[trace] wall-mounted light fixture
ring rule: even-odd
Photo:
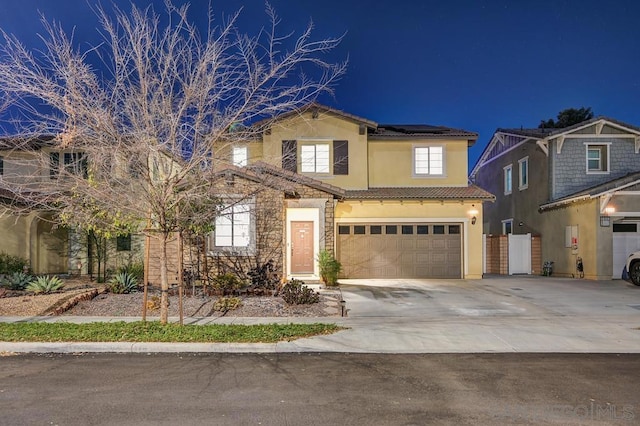
[[[476,209],[474,204],[472,204],[471,209],[467,212],[470,217],[471,215],[471,224],[474,225],[475,225],[477,220],[477,216],[479,212],[478,209]]]
[[[611,224],[611,219],[610,215],[611,215],[616,212],[615,211],[615,207],[611,206],[607,206],[604,210],[604,216],[600,216],[600,226],[603,227],[609,227]]]

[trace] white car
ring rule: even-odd
[[[623,273],[623,278],[637,286],[640,286],[640,250],[631,254],[628,258],[626,263],[625,270]]]

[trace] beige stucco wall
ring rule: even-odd
[[[263,152],[263,144],[261,141],[253,140],[251,141],[232,141],[234,142],[219,141],[214,143],[214,164],[219,168],[223,168],[229,165],[233,164],[232,157],[232,147],[246,147],[247,149],[248,165],[258,161],[262,161],[264,157]]]
[[[0,218],[0,235],[2,235],[2,243],[0,246],[0,252],[4,252],[8,254],[25,258],[29,258],[29,252],[30,224],[32,220],[31,215],[27,216],[11,216],[5,212]]]
[[[611,279],[612,263],[612,236],[611,227],[599,227],[599,199],[586,201],[542,213],[545,217],[542,242],[544,261],[554,261],[553,274],[557,276],[566,277],[576,276],[576,257],[582,257],[584,268],[584,278],[606,280]],[[565,246],[565,234],[566,226],[578,225],[578,250]]]
[[[4,212],[0,218],[0,233],[2,240],[0,251],[25,259],[29,262],[32,272],[36,274],[53,273],[68,273],[68,249],[65,229],[55,228],[49,221],[39,220],[37,212],[26,215],[17,216]]]
[[[330,143],[330,164],[333,165],[333,157],[332,140],[349,140],[349,175],[304,174],[345,189],[368,189],[367,174],[367,136],[359,134],[360,124],[353,121],[337,117],[331,113],[321,112],[315,120],[309,112],[299,116],[276,122],[271,128],[270,134],[265,134],[263,144],[264,161],[279,167],[282,167],[282,140],[296,140],[298,147],[298,159],[300,155],[300,146],[306,143],[312,143],[321,141]]]
[[[482,275],[482,255],[483,251],[482,236],[482,207],[480,202],[452,202],[388,201],[343,201],[337,203],[335,216],[337,223],[362,219],[370,221],[400,221],[409,219],[425,222],[457,222],[463,224],[463,278],[468,279],[480,279]],[[472,226],[469,211],[473,209],[478,210],[476,224]]]
[[[377,140],[369,142],[369,186],[374,187],[404,187],[427,186],[467,186],[467,162],[468,144],[467,140],[428,140]],[[445,166],[444,175],[435,177],[414,177],[413,172],[413,146],[445,146]]]

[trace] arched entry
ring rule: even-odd
[[[68,270],[68,230],[55,226],[54,223],[45,216],[36,216],[33,220],[31,225],[30,240],[30,247],[31,267],[33,272],[37,274],[53,274],[66,273]]]

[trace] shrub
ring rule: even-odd
[[[133,274],[125,272],[121,272],[110,279],[109,284],[109,289],[111,293],[118,294],[127,294],[132,293],[137,291],[138,287],[138,283],[136,278]]]
[[[5,287],[11,290],[24,290],[27,286],[33,279],[31,276],[22,272],[15,272],[9,276],[5,276],[0,284]]]
[[[214,311],[227,312],[231,310],[234,310],[241,306],[241,299],[237,297],[222,297],[217,300],[214,304],[213,309]]]
[[[216,290],[220,291],[223,295],[232,293],[234,291],[239,289],[244,286],[244,282],[237,276],[231,273],[227,273],[220,275],[216,276],[213,280],[213,286]]]
[[[144,277],[144,266],[143,262],[133,262],[119,268],[118,273],[126,273],[131,275],[139,282],[143,281]]]
[[[151,311],[156,311],[160,308],[161,302],[161,300],[159,296],[158,296],[153,295],[147,302],[146,308]]]
[[[26,259],[16,256],[8,254],[4,252],[0,252],[0,274],[12,274],[16,272],[23,272],[25,266],[28,266],[28,262]]]
[[[37,277],[26,286],[26,290],[32,292],[36,294],[48,294],[60,290],[65,286],[61,279],[56,276],[47,276],[43,275]]]
[[[272,259],[267,262],[250,269],[247,274],[251,280],[251,287],[260,288],[271,290],[275,290],[279,287],[280,279],[275,272],[275,268]]]
[[[321,278],[324,283],[328,286],[333,286],[337,285],[337,281],[338,275],[342,268],[341,263],[337,261],[329,251],[325,250],[321,250],[318,255],[318,261]]]
[[[281,293],[283,298],[287,304],[310,304],[319,302],[319,294],[308,287],[304,285],[303,281],[292,279],[283,286]]]

